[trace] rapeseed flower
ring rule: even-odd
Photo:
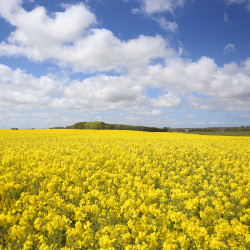
[[[130,131],[53,130],[0,130],[0,248],[7,249],[136,249],[250,249],[249,223],[250,213],[249,203],[250,191],[249,185],[250,167],[250,137],[226,137],[193,135],[173,133],[150,133]]]

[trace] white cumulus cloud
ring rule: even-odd
[[[155,107],[163,107],[165,108],[178,106],[180,104],[181,100],[179,96],[172,93],[168,93],[158,96],[158,98],[154,99],[152,99],[152,105]]]
[[[44,76],[37,78],[32,75],[27,73],[20,69],[13,70],[6,65],[0,64],[0,76],[1,74],[0,82],[0,86],[1,90],[0,95],[0,106],[5,108],[26,109],[43,108],[47,108],[52,100],[62,89],[57,80],[52,78],[48,76]]]
[[[14,26],[16,27],[16,30],[12,32],[8,40],[13,43],[19,43],[28,46],[50,46],[73,41],[81,36],[87,27],[96,22],[95,15],[88,10],[83,4],[73,5],[64,5],[64,11],[60,12],[55,12],[51,18],[44,7],[39,6],[29,12],[23,9],[19,1],[8,1],[0,0],[0,12],[3,17]]]
[[[16,55],[28,57],[30,60],[43,61],[51,59],[57,61],[59,65],[71,66],[76,71],[84,72],[89,71],[103,71],[115,69],[116,70],[126,69],[128,67],[148,64],[151,59],[166,56],[173,49],[168,49],[166,41],[160,36],[144,36],[142,35],[137,38],[127,41],[123,41],[114,36],[112,32],[106,29],[94,28],[91,26],[96,23],[96,18],[94,14],[82,4],[72,5],[64,5],[64,11],[53,13],[49,15],[44,7],[39,6],[29,12],[23,9],[19,1],[8,1],[0,0],[0,13],[15,29],[10,35],[7,41],[0,43],[0,55],[12,56]]]
[[[224,67],[220,67],[211,59],[207,57],[202,57],[196,62],[175,57],[176,58],[168,59],[165,66],[158,64],[148,66],[143,75],[137,75],[137,81],[141,82],[144,86],[149,86],[163,90],[161,91],[169,92],[183,99],[192,96],[195,92],[199,97],[194,96],[190,99],[193,107],[200,109],[208,109],[212,108],[225,109],[236,109],[249,110],[250,104],[250,59],[248,59],[240,65],[233,63],[224,65]],[[158,101],[154,99],[153,104],[156,106],[164,103],[164,98],[161,97]],[[168,98],[165,98],[166,104],[167,105]],[[199,102],[201,104],[202,101],[202,105],[198,105]],[[203,97],[208,97],[207,99]]]
[[[107,110],[129,109],[131,106],[136,105],[139,100],[143,95],[143,91],[142,87],[134,82],[130,79],[122,76],[121,77],[100,75],[100,76],[88,78],[82,81],[72,81],[64,88],[63,97],[55,99],[52,105],[56,108],[62,109],[85,110]]]

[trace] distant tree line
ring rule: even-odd
[[[131,130],[138,131],[159,132],[237,132],[250,131],[250,126],[232,127],[219,127],[197,128],[171,128],[167,127],[161,128],[152,127],[140,126],[127,125],[119,124],[112,124],[97,121],[93,122],[79,122],[74,124],[74,125],[63,127],[54,127],[50,129],[84,129],[105,130]]]
[[[250,126],[242,126],[240,127],[217,127],[199,128],[179,128],[169,129],[169,132],[239,132],[250,131]]]
[[[51,129],[85,129],[104,130],[132,130],[139,131],[158,132],[168,132],[169,128],[168,127],[160,128],[153,127],[139,126],[128,125],[118,124],[110,124],[102,122],[96,122],[78,122],[71,126],[61,127],[55,127]]]

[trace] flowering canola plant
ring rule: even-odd
[[[0,248],[5,249],[153,249],[250,249],[249,221],[250,215],[249,199],[250,195],[250,137],[205,136],[174,133],[155,133],[128,131],[67,130],[0,130]]]

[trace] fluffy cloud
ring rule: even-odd
[[[215,80],[211,83],[211,86],[210,93],[213,93],[216,98],[217,98],[218,102],[222,102],[226,105],[225,110],[249,110],[250,104],[250,92],[249,88],[250,84],[250,79],[249,75],[239,73],[235,75],[228,74],[224,74],[223,71],[219,71],[217,75]]]
[[[23,109],[46,108],[55,96],[61,91],[61,87],[59,86],[57,81],[50,77],[46,76],[42,76],[41,78],[37,78],[19,69],[13,70],[7,66],[0,64],[0,76],[1,74],[0,85],[1,89],[0,96],[0,106],[8,109],[11,108],[18,109],[22,110]]]
[[[166,41],[160,36],[139,36],[138,38],[127,41],[122,41],[115,37],[112,32],[106,29],[93,28],[92,25],[96,23],[96,17],[83,4],[73,5],[64,5],[64,12],[55,12],[51,18],[43,7],[37,7],[29,12],[23,9],[19,1],[8,1],[0,0],[0,14],[10,23],[17,28],[10,35],[7,41],[0,43],[0,55],[5,55],[9,56],[16,55],[27,56],[30,60],[41,61],[50,59],[54,59],[61,65],[70,65],[74,70],[83,72],[90,71],[126,70],[126,67],[135,67],[142,64],[147,65],[151,59],[165,56],[170,53],[174,53],[172,49],[168,49]]]
[[[60,53],[56,53],[54,57],[57,57],[60,61],[71,65],[75,71],[105,71],[113,69],[117,71],[125,70],[129,67],[140,67],[149,63],[152,58],[164,57],[169,54],[174,53],[172,49],[166,49],[166,43],[163,38],[159,36],[151,37],[141,35],[139,38],[123,42],[113,36],[112,32],[105,29],[93,29],[90,35],[78,41],[72,46],[65,47],[60,49]]]
[[[178,24],[175,22],[168,21],[164,18],[162,17],[157,17],[159,18],[155,18],[155,19],[164,30],[167,31],[173,32],[173,33],[177,31],[178,27]]]
[[[132,80],[125,77],[121,77],[100,75],[96,77],[88,78],[82,81],[73,81],[68,84],[65,88],[63,97],[55,100],[52,104],[53,107],[61,109],[86,110],[97,110],[99,111],[104,110],[108,111],[111,110],[124,109],[128,109],[136,105],[140,98],[143,97],[143,90],[141,86],[136,84]]]
[[[43,76],[37,78],[19,69],[14,70],[4,65],[0,65],[1,81],[0,106],[8,109],[23,110],[38,108],[39,109],[74,110],[83,110],[91,112],[112,111],[117,110],[132,112],[139,110],[143,113],[154,115],[160,114],[162,108],[176,107],[182,104],[182,100],[187,100],[191,108],[204,110],[209,109],[240,110],[249,110],[250,104],[250,92],[249,88],[250,84],[250,58],[240,65],[233,63],[218,67],[212,59],[203,56],[199,61],[195,62],[178,58],[173,58],[167,62],[165,66],[160,64],[152,65],[148,65],[143,75],[137,72],[128,72],[128,74],[119,76],[108,76],[103,74],[95,77],[90,77],[83,80],[66,81],[62,79],[56,79],[51,76]],[[159,95],[154,97],[147,96],[147,89],[153,87],[159,90]]]
[[[25,46],[51,46],[71,42],[81,37],[81,36],[90,25],[95,23],[96,21],[94,14],[89,11],[83,4],[73,5],[64,5],[64,11],[54,13],[53,18],[49,16],[44,7],[39,6],[29,12],[25,11],[20,4],[22,2],[13,0],[9,1],[0,0],[0,14],[12,25],[16,27],[16,30],[12,32],[9,38],[10,43],[14,43],[21,44]]]
[[[161,14],[165,12],[168,12],[173,13],[175,9],[176,9],[183,6],[184,4],[184,0],[138,0],[140,3],[140,8],[134,9],[131,11],[135,14],[141,13],[145,13],[154,20],[161,26],[161,28],[168,32],[176,32],[178,28],[178,24],[174,21],[166,20]]]
[[[188,103],[192,109],[197,110],[210,110],[216,108],[217,103],[216,102],[214,99],[213,101],[209,98],[210,99],[205,99],[203,95],[203,97],[190,94],[192,95],[188,95],[187,98]]]
[[[173,12],[176,8],[184,5],[184,0],[141,0],[142,10],[148,14],[152,14],[166,12],[166,11],[171,12]]]
[[[178,106],[180,104],[181,100],[179,96],[171,93],[166,93],[168,94],[164,94],[157,97],[159,98],[153,99],[152,98],[152,102],[151,100],[153,106],[156,107],[163,107],[165,108]]]
[[[189,98],[192,107],[199,109],[219,108],[230,109],[238,109],[249,110],[250,104],[250,92],[249,88],[250,84],[250,59],[248,59],[239,66],[234,63],[225,65],[222,68],[217,66],[213,59],[203,57],[196,62],[193,62],[179,58],[173,58],[167,61],[165,66],[160,64],[149,66],[143,76],[138,76],[137,80],[146,86],[152,86],[156,88],[159,88],[163,91],[170,92],[172,96],[161,96],[158,101],[159,105],[164,103],[164,100],[171,100],[170,103],[176,104],[180,103],[179,98]],[[193,92],[202,97],[202,98],[193,96]],[[157,100],[153,101],[154,106],[157,106]],[[166,101],[166,105],[162,106],[168,106],[168,101]]]
[[[214,79],[214,75],[217,70],[217,66],[213,60],[207,57],[203,57],[199,60],[197,62],[193,62],[189,60],[183,59],[179,57],[166,58],[165,65],[159,64],[149,65],[143,75],[138,75],[139,81],[147,86],[151,86],[164,89],[165,88],[171,92],[177,92],[185,94],[189,91],[195,91],[199,92],[203,90],[203,87],[209,84]]]

